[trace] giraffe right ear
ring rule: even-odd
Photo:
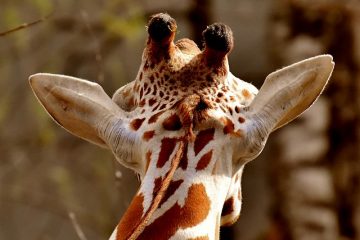
[[[119,108],[110,98],[98,84],[80,79],[62,75],[48,74],[37,74],[30,76],[29,81],[33,91],[42,105],[55,121],[60,125],[73,134],[84,139],[101,146],[106,147],[104,136],[101,136],[101,127],[108,124],[115,115],[119,116]]]
[[[324,89],[332,73],[334,66],[331,55],[321,55],[307,59],[279,70],[269,75],[252,102],[246,110],[246,116],[249,120],[248,135],[252,148],[256,148],[253,153],[261,151],[269,134],[273,131],[283,126],[294,119],[312,105]]]

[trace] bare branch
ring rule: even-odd
[[[41,18],[31,22],[25,23],[22,24],[16,27],[3,32],[0,32],[0,37],[2,37],[12,33],[20,30],[23,29],[34,26],[45,21],[50,18],[54,14],[55,10],[55,7],[53,11],[52,9],[52,12],[45,16]]]
[[[76,232],[76,233],[80,240],[87,240],[86,236],[85,235],[78,222],[77,223],[76,215],[72,212],[69,211],[68,214],[72,224]]]

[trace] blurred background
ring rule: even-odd
[[[329,53],[334,56],[336,67],[329,86],[316,104],[300,118],[272,135],[262,155],[247,165],[243,178],[243,209],[240,219],[233,227],[222,229],[222,239],[260,240],[311,239],[337,240],[360,239],[360,30],[360,2],[355,0],[161,0],[154,1],[144,0],[62,0],[57,2],[41,0],[0,0],[0,32],[4,33],[25,23],[49,17],[33,26],[0,36],[0,240],[64,240],[94,240],[107,239],[129,203],[139,184],[135,175],[115,162],[111,153],[72,136],[55,124],[40,106],[31,91],[27,80],[29,75],[39,72],[61,73],[99,82],[110,96],[119,87],[134,79],[137,72],[146,38],[145,26],[150,15],[159,12],[169,12],[178,22],[177,38],[190,37],[201,46],[201,33],[208,24],[218,21],[228,24],[234,32],[235,47],[230,57],[230,67],[235,75],[260,87],[267,74],[281,67],[318,54]],[[79,234],[79,227],[86,237]]]

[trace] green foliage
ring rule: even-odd
[[[53,9],[53,2],[50,0],[28,0],[28,2],[29,2],[35,6],[35,7],[39,12],[42,16],[48,15]]]
[[[12,5],[7,5],[9,6],[4,6],[3,12],[4,13],[0,15],[0,18],[3,23],[3,28],[5,29],[1,29],[1,32],[6,31],[24,24],[24,19],[17,7]],[[28,45],[29,35],[25,33],[27,32],[25,31],[18,31],[8,37],[10,37],[14,39],[14,44],[18,50],[22,51],[23,50],[27,49]]]
[[[13,27],[21,24],[22,23],[22,19],[21,19],[19,10],[14,6],[5,6],[2,12],[2,18],[3,24],[7,27]]]
[[[128,18],[124,18],[111,13],[105,13],[103,17],[102,21],[107,31],[108,32],[117,36],[129,39],[135,39],[142,35],[144,30],[145,22],[144,16],[140,14],[140,9],[134,8],[132,12]]]

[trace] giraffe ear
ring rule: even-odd
[[[283,126],[294,119],[309,107],[319,96],[325,87],[330,77],[334,67],[334,63],[330,55],[322,55],[307,59],[279,70],[269,75],[252,102],[246,109],[244,114],[248,121],[246,142],[245,140],[247,150],[240,158],[244,161],[248,161],[254,159],[263,149],[269,135],[273,131]]]
[[[265,80],[257,95],[249,107],[249,113],[253,118],[256,124],[261,125],[263,131],[269,134],[273,131],[283,126],[294,119],[312,105],[324,89],[332,73],[334,66],[331,55],[322,55],[307,59],[271,73]]]
[[[98,84],[80,79],[61,75],[47,74],[37,74],[30,76],[29,81],[32,89],[40,102],[46,110],[57,123],[73,134],[84,139],[106,148],[105,140],[99,134],[101,124],[106,126],[106,121],[110,121],[113,116],[119,112],[119,108],[116,105]]]

